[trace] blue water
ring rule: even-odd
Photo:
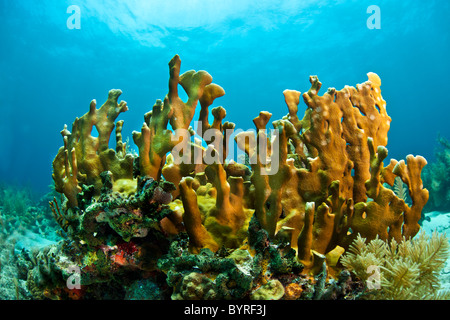
[[[227,120],[244,130],[253,128],[252,119],[263,109],[273,113],[272,119],[278,119],[287,113],[282,90],[295,89],[305,93],[309,88],[309,76],[317,74],[323,84],[322,93],[329,87],[341,88],[366,81],[366,72],[377,72],[382,80],[382,91],[392,121],[388,145],[390,158],[403,159],[408,154],[420,154],[432,161],[438,133],[450,139],[448,90],[450,69],[450,1],[359,0],[327,1],[256,1],[238,0],[216,1],[115,1],[81,0],[62,1],[0,0],[0,180],[12,183],[25,184],[44,191],[51,182],[51,163],[62,142],[60,132],[66,122],[70,131],[73,120],[87,112],[91,99],[97,99],[98,107],[106,100],[109,89],[118,88],[123,90],[122,99],[128,102],[129,111],[120,115],[125,121],[123,136],[131,136],[132,130],[140,130],[144,115],[157,99],[163,99],[167,92],[168,74],[167,64],[174,54],[179,54],[182,60],[182,71],[204,69],[225,89],[226,95],[216,100],[214,106],[223,105],[227,110]],[[80,29],[68,29],[67,22],[72,13],[66,10],[71,4],[80,7]],[[380,29],[368,29],[369,5],[377,5],[380,9]]]

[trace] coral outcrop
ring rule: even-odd
[[[450,208],[450,143],[445,137],[439,137],[438,142],[438,146],[435,153],[436,157],[435,161],[425,168],[422,175],[424,184],[430,191],[430,199],[427,203],[425,210],[426,212],[435,211],[449,212]]]
[[[284,93],[289,113],[283,120],[274,121],[273,125],[279,136],[279,171],[272,175],[260,175],[263,161],[255,156],[256,150],[240,143],[250,159],[254,159],[252,180],[255,190],[255,215],[272,238],[286,229],[290,232],[290,244],[297,248],[299,259],[307,266],[314,266],[314,259],[323,260],[322,256],[340,246],[346,249],[359,233],[370,240],[378,236],[385,240],[393,238],[400,241],[403,236],[410,238],[418,232],[421,211],[428,198],[428,191],[423,189],[420,173],[427,161],[422,157],[408,156],[407,162],[391,160],[388,166],[384,166],[383,161],[387,156],[387,135],[391,120],[386,111],[386,104],[381,95],[381,80],[375,73],[368,73],[369,81],[354,87],[346,87],[340,91],[331,88],[322,96],[318,95],[321,85],[317,77],[310,77],[311,87],[302,97],[308,107],[302,120],[297,115],[301,92],[287,89]],[[410,207],[389,189],[384,187],[383,182],[393,186],[396,175],[408,186],[412,202]],[[265,112],[253,120],[259,135],[263,135],[271,113]],[[266,148],[271,149],[271,143],[268,139]]]
[[[210,109],[214,121],[209,122],[209,109],[225,92],[206,71],[188,71],[181,74],[181,60],[177,54],[169,63],[169,88],[164,100],[157,100],[150,112],[146,113],[141,131],[132,133],[139,154],[128,153],[121,134],[123,121],[116,121],[120,113],[129,110],[125,102],[118,102],[121,90],[111,90],[106,102],[97,110],[95,100],[90,104],[90,111],[73,123],[71,132],[65,127],[62,133],[64,143],[53,161],[53,177],[57,191],[65,195],[63,202],[52,200],[51,205],[55,217],[67,236],[65,246],[56,247],[64,257],[44,263],[45,268],[34,266],[30,272],[30,285],[55,298],[67,293],[62,284],[67,274],[61,271],[69,260],[80,269],[81,288],[75,297],[92,297],[103,283],[111,284],[121,276],[137,279],[152,277],[166,279],[166,284],[158,287],[159,297],[170,296],[174,299],[286,299],[355,298],[362,287],[347,271],[330,270],[337,265],[339,257],[359,235],[367,239],[395,240],[410,239],[418,232],[421,210],[429,198],[420,176],[426,160],[419,156],[408,156],[406,161],[391,160],[387,166],[383,162],[387,157],[387,135],[391,121],[380,91],[381,80],[375,73],[369,73],[367,82],[340,90],[331,88],[320,97],[321,81],[315,76],[310,77],[311,88],[303,94],[295,90],[283,91],[289,114],[270,123],[273,114],[263,110],[253,120],[256,130],[241,132],[234,136],[235,143],[246,155],[246,164],[228,158],[228,152],[234,145],[230,137],[236,125],[225,121],[226,111],[222,106]],[[393,185],[398,176],[408,188],[411,204],[407,203],[383,184]],[[198,102],[200,106],[198,134],[203,140],[196,139],[191,125]],[[189,97],[185,103],[177,94],[180,85]],[[301,95],[306,106],[303,117],[298,115]],[[111,134],[115,128],[116,149],[109,148]],[[46,274],[57,269],[57,279]],[[99,136],[92,135],[94,126]],[[125,290],[123,296],[132,294]]]
[[[118,99],[123,91],[114,89],[109,92],[107,101],[98,109],[96,109],[96,100],[91,101],[89,111],[80,118],[76,118],[72,125],[72,132],[68,131],[66,125],[61,132],[64,142],[64,146],[60,148],[53,162],[53,177],[56,191],[64,194],[68,201],[67,206],[71,208],[78,206],[78,195],[82,190],[80,185],[92,186],[95,195],[99,195],[103,185],[101,179],[100,174],[105,171],[110,171],[115,181],[133,178],[133,157],[125,152],[126,147],[122,140],[121,130],[123,125],[123,121],[114,122],[119,114],[128,110],[127,104],[123,101],[118,104]],[[114,127],[116,136],[116,150],[110,149],[108,144]],[[92,136],[94,125],[99,137]]]

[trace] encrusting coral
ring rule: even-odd
[[[64,194],[66,200],[59,204],[55,198],[51,204],[55,217],[70,239],[60,250],[69,257],[52,262],[56,271],[73,256],[81,271],[82,297],[87,298],[93,295],[86,287],[110,281],[120,275],[133,273],[135,279],[149,274],[166,279],[168,287],[159,287],[162,296],[170,296],[174,299],[256,299],[355,298],[360,287],[347,271],[331,272],[341,255],[359,235],[370,240],[376,239],[400,241],[414,237],[418,230],[421,211],[429,196],[419,176],[426,161],[421,157],[408,156],[406,162],[393,160],[385,167],[387,136],[391,121],[380,91],[381,80],[375,73],[368,73],[368,82],[339,90],[331,88],[322,96],[318,96],[322,85],[316,76],[310,77],[311,88],[302,95],[307,108],[302,119],[298,114],[301,92],[294,90],[283,91],[289,113],[283,119],[272,121],[273,130],[268,130],[272,114],[263,110],[253,121],[257,130],[235,134],[236,145],[246,153],[247,164],[227,159],[235,124],[224,121],[226,110],[222,107],[212,108],[213,123],[209,122],[209,107],[225,92],[206,71],[188,71],[180,75],[181,60],[177,54],[169,63],[169,91],[163,100],[158,100],[146,115],[140,132],[133,132],[133,139],[138,149],[138,155],[126,152],[121,133],[123,121],[115,122],[120,113],[129,110],[125,102],[117,103],[121,90],[111,90],[105,104],[98,110],[92,101],[90,111],[73,123],[71,133],[66,126],[62,132],[64,142],[53,162],[53,177],[57,191]],[[393,185],[397,176],[407,185],[412,204],[408,205],[383,183]],[[204,141],[193,137],[195,132],[190,126],[199,102],[201,106],[197,133]],[[116,149],[109,149],[109,138],[115,127]],[[189,97],[185,103],[178,95],[179,84]],[[56,289],[54,280],[50,286],[52,295],[66,292]],[[95,125],[99,137],[91,135]],[[44,286],[42,282],[34,281],[33,286]],[[327,283],[336,274],[338,281]]]

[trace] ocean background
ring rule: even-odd
[[[318,75],[323,85],[320,94],[325,93],[328,87],[342,88],[346,85],[354,86],[367,80],[366,72],[376,72],[382,79],[382,94],[387,103],[387,110],[392,119],[388,145],[389,158],[404,159],[407,154],[422,155],[432,162],[438,136],[450,137],[448,92],[450,68],[450,2],[446,0],[424,1],[343,0],[339,1],[304,0],[300,1],[255,1],[243,0],[213,1],[116,1],[82,0],[60,1],[0,0],[0,179],[3,183],[27,186],[38,192],[47,192],[51,182],[51,163],[63,141],[60,132],[67,123],[69,131],[74,118],[88,112],[90,100],[96,99],[99,108],[112,88],[123,89],[122,99],[127,101],[130,110],[117,118],[125,120],[124,141],[129,135],[132,146],[131,131],[141,129],[144,113],[150,110],[156,99],[163,99],[167,92],[169,72],[167,64],[176,53],[182,59],[181,72],[192,69],[209,71],[214,81],[225,89],[226,95],[216,100],[213,106],[222,105],[227,111],[227,120],[244,130],[255,128],[251,120],[263,110],[273,112],[273,120],[288,114],[282,93],[284,89],[309,90],[309,75]],[[380,7],[381,29],[368,29],[367,22],[371,14],[366,11],[371,4]],[[80,7],[80,29],[68,29],[67,22],[73,13],[67,9],[72,5]],[[301,101],[299,116],[307,108]]]

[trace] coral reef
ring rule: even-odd
[[[47,239],[55,240],[59,238],[56,233],[60,228],[54,219],[48,204],[48,198],[57,195],[52,191],[36,201],[35,198],[28,189],[15,186],[0,186],[0,234],[7,238],[11,236],[17,239],[29,232],[33,233]]]
[[[8,300],[21,299],[22,297],[19,283],[17,279],[18,275],[17,269],[15,266],[16,262],[16,258],[14,254],[14,243],[10,241],[6,241],[5,237],[0,235],[0,296],[0,300]]]
[[[338,299],[354,299],[363,291],[363,287],[359,281],[350,281],[345,288],[341,287],[342,280],[337,287],[335,281],[327,278],[326,272],[315,278],[302,273],[304,266],[297,260],[295,250],[284,245],[277,245],[269,242],[267,232],[263,230],[256,219],[251,220],[249,230],[249,243],[239,249],[232,250],[223,247],[214,253],[209,248],[205,248],[196,254],[190,252],[187,237],[181,237],[172,243],[168,254],[158,261],[158,268],[167,273],[167,282],[173,289],[172,299],[177,300],[249,300],[277,300],[284,299],[288,300],[320,298],[318,292],[327,292],[326,298],[331,297]],[[351,278],[347,271],[343,272],[348,274],[347,280]],[[316,281],[319,277],[323,281]],[[326,269],[323,263],[322,268]]]
[[[273,130],[267,130],[272,114],[263,110],[253,121],[257,131],[240,132],[233,137],[237,146],[245,153],[246,163],[238,163],[227,157],[235,124],[224,121],[227,113],[223,107],[211,108],[213,123],[209,122],[209,107],[225,92],[206,71],[190,70],[180,75],[181,61],[177,54],[169,63],[169,88],[164,100],[157,100],[151,111],[145,114],[142,129],[132,133],[139,154],[128,153],[122,138],[123,121],[116,121],[120,113],[128,110],[126,102],[118,102],[121,90],[111,90],[105,103],[97,110],[95,99],[91,102],[89,112],[74,121],[70,132],[66,125],[61,132],[64,142],[53,162],[53,176],[56,191],[64,195],[59,202],[56,197],[49,202],[55,219],[63,231],[64,241],[33,253],[23,253],[20,259],[22,274],[34,298],[67,299],[112,298],[189,299],[357,299],[364,290],[365,283],[355,278],[339,264],[339,256],[358,239],[404,242],[417,235],[422,210],[428,199],[428,191],[422,186],[421,171],[427,162],[423,157],[409,155],[405,161],[391,160],[386,167],[383,162],[387,157],[387,135],[391,121],[380,91],[381,80],[375,73],[369,73],[367,82],[340,90],[330,88],[323,96],[319,96],[321,84],[316,76],[310,77],[311,88],[301,96],[307,107],[302,119],[298,114],[301,92],[285,89],[284,96],[289,112],[284,118],[272,122]],[[407,203],[391,190],[397,177],[406,185],[411,202]],[[198,140],[190,126],[199,102],[200,106]],[[116,135],[116,150],[108,147],[113,129]],[[185,103],[178,95],[179,84],[189,97]],[[152,288],[154,295],[139,294],[139,288]],[[69,278],[80,285],[70,290]],[[95,125],[99,137],[91,135]]]
[[[53,195],[53,191],[42,197],[36,200],[28,188],[23,188],[16,186],[1,185],[0,190],[0,300],[15,300],[30,299],[32,296],[27,287],[27,281],[20,276],[20,270],[18,266],[20,259],[19,251],[43,248],[61,239],[57,232],[61,229],[54,219],[48,204],[48,196]]]
[[[317,95],[321,85],[317,77],[310,77],[311,89],[302,96],[308,107],[302,120],[297,117],[300,92],[291,90],[283,92],[290,112],[284,119],[272,122],[280,137],[279,146],[280,168],[276,174],[263,176],[258,174],[263,164],[257,156],[252,168],[253,174],[251,179],[255,189],[255,215],[272,238],[283,228],[289,228],[291,235],[290,244],[297,248],[299,259],[308,267],[313,267],[314,259],[323,260],[322,256],[339,246],[347,248],[358,233],[372,240],[377,235],[383,239],[395,238],[399,242],[403,236],[410,238],[418,232],[421,211],[428,198],[428,191],[423,189],[420,174],[426,160],[422,157],[407,156],[407,162],[392,160],[386,168],[382,162],[387,156],[387,133],[391,120],[386,111],[386,102],[382,99],[380,88],[381,82],[377,74],[369,73],[369,81],[354,88],[346,87],[339,92],[332,88],[322,96]],[[408,205],[382,184],[394,185],[395,177],[400,177],[408,187],[412,205]],[[264,129],[270,117],[266,111],[253,120],[258,130]],[[255,150],[241,144],[250,158],[255,157]],[[263,131],[259,131],[257,135],[264,135]]]
[[[435,153],[436,155],[436,160],[424,169],[422,175],[424,184],[430,192],[430,199],[425,208],[425,212],[436,211],[450,212],[450,143],[443,137],[439,137],[438,142],[438,146]]]

